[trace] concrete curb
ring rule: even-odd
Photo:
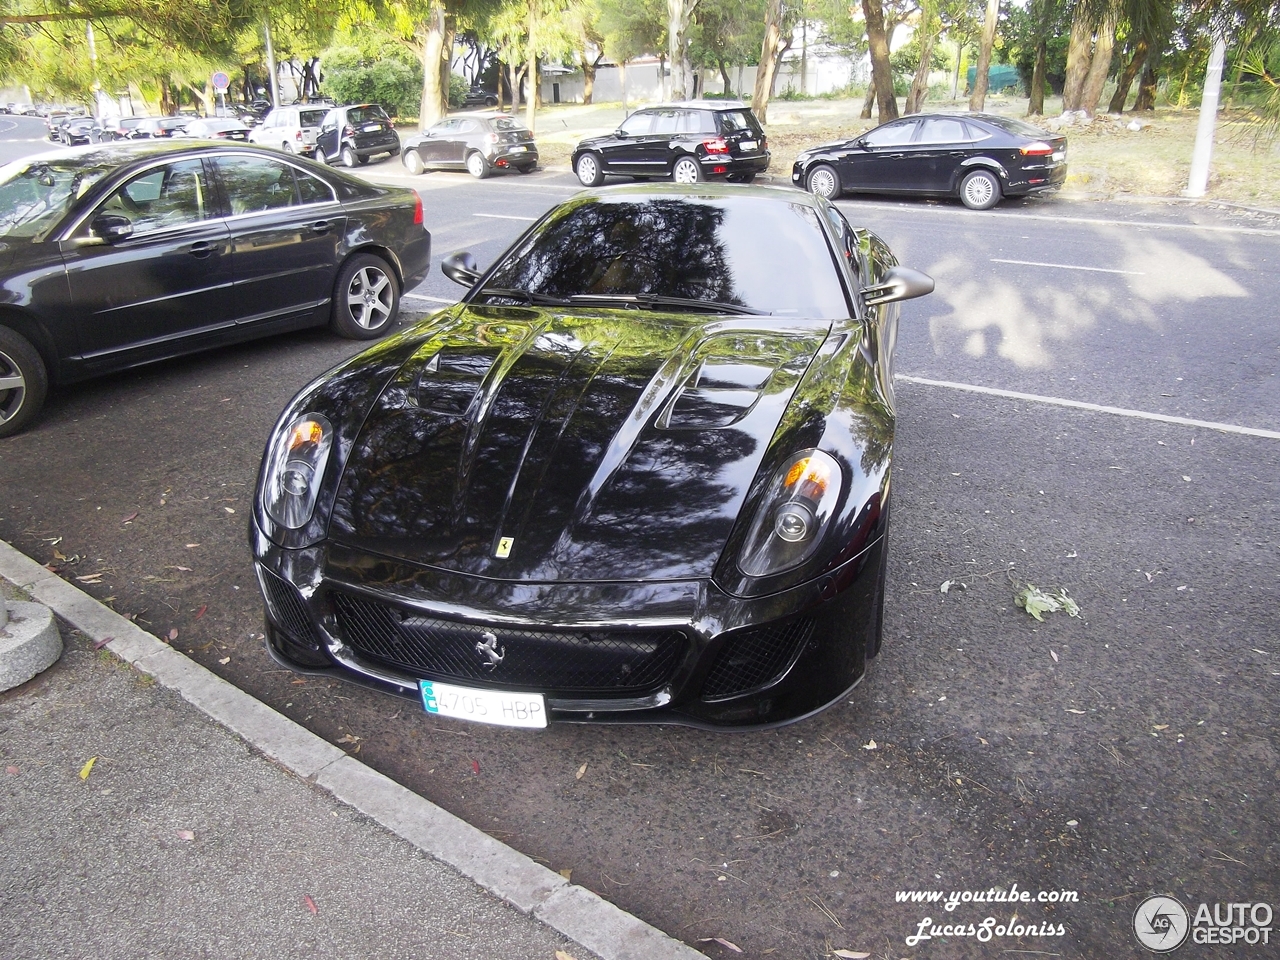
[[[63,650],[62,640],[51,611],[43,605],[20,601],[8,601],[0,594],[0,611],[6,614],[0,617],[0,693],[25,683],[57,661]]]
[[[569,881],[375,771],[220,678],[109,609],[9,545],[0,540],[0,575],[134,668],[176,692],[202,712],[299,777],[311,781],[435,859],[446,864],[522,912],[595,952],[602,960],[706,960],[706,956]]]

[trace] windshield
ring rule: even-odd
[[[299,126],[306,127],[320,127],[326,113],[324,109],[299,111]]]
[[[576,296],[607,299],[653,297],[710,302],[776,316],[823,318],[849,317],[850,309],[830,250],[813,206],[766,197],[632,197],[586,197],[566,203],[542,223],[496,269],[484,287],[562,299]]]
[[[75,200],[84,194],[93,184],[110,170],[110,166],[87,166],[81,161],[40,161],[27,159],[0,166],[0,236],[9,239],[31,239],[40,237],[70,210]]]
[[[352,125],[376,121],[389,122],[388,117],[379,105],[371,105],[369,106],[349,108],[347,114],[347,119]]]

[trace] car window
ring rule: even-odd
[[[299,112],[298,119],[295,125],[306,127],[312,127],[319,126],[324,118],[325,112],[322,110],[316,110],[304,110]]]
[[[458,132],[466,134],[468,133],[472,133],[478,130],[478,124],[472,120],[463,120],[458,122]]]
[[[716,133],[712,115],[704,111],[691,110],[689,111],[681,111],[679,123],[679,133]]]
[[[629,296],[648,294],[734,304],[781,317],[848,318],[849,306],[831,250],[814,208],[808,203],[781,203],[770,197],[737,195],[713,200],[656,198],[651,199],[588,197],[560,208],[544,221],[496,267],[487,285],[564,297],[578,295]]]
[[[158,230],[201,221],[213,216],[212,195],[202,162],[197,159],[180,161],[154,168],[129,181],[113,193],[99,208],[98,212],[120,214],[130,219],[135,236]]]
[[[297,201],[292,166],[268,158],[245,156],[218,157],[216,161],[229,199],[232,215],[255,213],[296,205]]]
[[[490,121],[495,130],[506,132],[511,131],[518,132],[527,132],[527,128],[524,125],[513,119],[508,117],[497,117]]]
[[[332,190],[324,181],[303,172],[295,168],[293,172],[299,193],[300,200],[302,204],[325,202],[330,202],[335,199]]]
[[[717,116],[720,128],[720,132],[727,135],[742,131],[758,132],[759,128],[753,117],[747,110],[721,111]]]
[[[680,112],[672,110],[663,110],[656,113],[651,131],[655,135],[667,135],[679,132]]]
[[[40,237],[68,213],[75,201],[111,168],[104,166],[89,166],[79,162],[32,162],[28,160],[17,160],[0,168],[0,236],[9,239],[30,239]]]
[[[371,105],[367,106],[350,108],[347,113],[348,124],[356,125],[374,122],[390,122],[380,106]]]
[[[959,119],[942,117],[925,119],[917,142],[930,144],[966,142],[972,139],[969,134],[967,125]]]
[[[1042,129],[1015,118],[984,115],[981,120],[1010,133],[1035,139],[1044,139],[1053,136]]]
[[[904,144],[910,141],[917,125],[918,121],[912,120],[902,122],[887,124],[873,130],[862,138],[868,146],[879,147]]]
[[[650,130],[653,119],[653,114],[645,110],[634,114],[623,122],[620,129],[623,133],[629,136],[639,136],[647,134]]]

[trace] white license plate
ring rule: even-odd
[[[517,145],[509,148],[509,152],[525,152],[527,148],[522,145]]]
[[[1058,162],[1062,161],[1065,157],[1065,151],[1057,151],[1052,154],[1052,159],[1054,162]]]
[[[432,681],[420,680],[420,691],[424,707],[428,713],[488,724],[514,727],[544,728],[548,725],[544,698],[541,694],[517,693],[470,688]]]
[[[383,128],[381,124],[367,124],[362,128],[363,132],[373,133],[374,132],[380,132]]]
[[[742,140],[739,145],[741,150],[753,150],[757,149],[758,143],[753,140]]]

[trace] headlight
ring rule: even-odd
[[[812,449],[798,453],[785,462],[775,474],[758,508],[742,550],[739,567],[746,576],[757,577],[771,575],[799,565],[812,555],[835,508],[841,491],[842,471],[834,458],[820,450]]]
[[[263,505],[268,515],[283,527],[289,529],[301,529],[311,518],[333,439],[333,429],[326,417],[316,414],[305,414],[283,425],[273,438],[268,456],[268,469],[263,488]]]

